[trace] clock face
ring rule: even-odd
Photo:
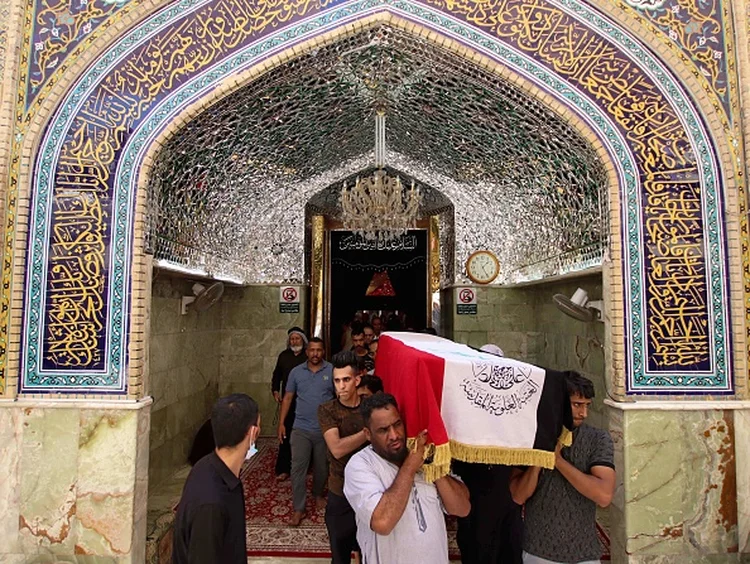
[[[467,261],[466,268],[469,278],[476,283],[486,284],[491,282],[499,275],[499,264],[495,256],[490,251],[477,251],[472,254]]]

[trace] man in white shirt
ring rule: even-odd
[[[363,564],[411,564],[418,561],[434,564],[447,564],[449,560],[444,512],[463,517],[470,512],[469,492],[465,485],[451,476],[440,478],[433,484],[427,483],[420,472],[424,457],[426,431],[422,431],[416,438],[415,450],[411,451],[407,448],[405,428],[400,416],[395,398],[391,394],[379,393],[364,400],[361,405],[366,437],[371,445],[354,455],[345,468],[344,494],[355,512],[357,523],[357,539],[362,551]]]

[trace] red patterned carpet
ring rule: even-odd
[[[262,438],[257,443],[258,452],[243,468],[241,476],[245,490],[248,556],[315,557],[330,557],[330,552],[324,518],[324,511],[316,511],[310,491],[312,479],[311,475],[307,476],[308,499],[307,516],[298,528],[289,527],[287,523],[293,511],[291,485],[289,480],[279,483],[275,481],[274,470],[276,456],[277,442],[270,438]],[[449,521],[449,547],[452,559],[459,560],[460,558],[455,539],[455,521]],[[608,547],[609,543],[604,532],[600,530],[600,535]],[[608,550],[602,560],[609,560]]]
[[[290,479],[280,483],[275,481],[274,469],[278,442],[269,438],[261,438],[257,444],[258,452],[243,469],[241,476],[245,490],[248,556],[278,556],[317,557],[330,555],[328,539],[324,521],[324,512],[315,510],[312,495],[308,496],[307,516],[299,527],[293,528],[286,525],[293,512],[291,485]],[[308,492],[310,491],[312,479],[308,474]]]

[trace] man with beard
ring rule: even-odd
[[[364,365],[365,371],[373,370],[374,366],[374,361],[370,357],[368,347],[365,341],[365,336],[364,331],[361,326],[357,326],[352,329],[351,336],[353,345],[351,349]]]
[[[544,564],[569,563],[590,564],[599,563],[602,550],[596,531],[596,507],[608,507],[614,494],[616,473],[614,467],[613,442],[608,432],[585,424],[594,393],[593,382],[571,370],[565,376],[571,403],[574,427],[572,445],[564,448],[559,442],[555,452],[555,469],[546,471],[538,467],[530,467],[524,471],[515,470],[511,478],[510,489],[516,504],[526,504],[523,564]]]
[[[329,467],[328,496],[325,518],[331,548],[333,564],[350,564],[352,551],[359,549],[356,543],[356,527],[355,514],[343,494],[345,466],[353,454],[360,450],[366,443],[362,414],[359,409],[360,399],[357,393],[357,387],[360,382],[360,362],[352,351],[343,351],[332,357],[333,371],[333,380],[337,398],[321,405],[318,409],[318,418],[328,450]]]
[[[469,493],[465,485],[451,476],[444,476],[431,484],[425,481],[420,471],[424,460],[426,431],[422,431],[415,439],[415,447],[412,452],[407,448],[405,428],[400,416],[395,398],[391,394],[379,393],[363,400],[361,408],[365,426],[365,435],[371,444],[353,456],[345,468],[344,494],[356,513],[357,537],[365,564],[410,564],[419,561],[435,564],[447,564],[449,560],[446,528],[443,512],[465,517],[470,511]]]
[[[322,435],[317,416],[318,407],[334,397],[332,378],[332,365],[324,360],[325,349],[322,339],[313,336],[306,347],[307,362],[292,369],[282,403],[278,432],[278,437],[280,444],[287,438],[287,430],[284,422],[288,414],[293,399],[297,397],[297,407],[291,437],[292,465],[291,472],[294,512],[290,522],[290,526],[298,526],[305,516],[306,494],[306,474],[312,456],[313,466],[313,495],[316,501],[316,509],[322,509],[325,505],[323,492],[328,472],[328,466],[326,458],[326,445]]]
[[[281,404],[291,370],[306,361],[307,357],[303,352],[308,340],[303,330],[298,327],[292,327],[288,332],[287,348],[279,354],[272,378],[272,393],[276,403]],[[291,445],[288,436],[280,445],[275,467],[276,481],[282,481],[288,479],[291,471]],[[296,405],[296,400],[293,399],[284,424],[287,429],[293,428]]]

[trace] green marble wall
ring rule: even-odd
[[[192,295],[192,281],[170,276],[159,270],[152,283],[148,394],[153,396],[149,477],[150,487],[158,486],[185,463],[196,431],[208,419],[211,407],[219,395],[222,306],[218,304],[203,312],[189,311],[187,315],[181,315],[181,296]]]
[[[295,324],[305,328],[308,308],[304,291],[299,314],[279,314],[279,287],[275,286],[226,287],[221,302],[208,310],[199,313],[192,311],[184,316],[180,314],[180,303],[182,295],[191,295],[192,281],[170,276],[161,272],[153,279],[151,311],[149,393],[153,398],[149,479],[151,489],[157,488],[185,463],[196,431],[210,416],[211,407],[219,396],[235,392],[247,393],[259,403],[261,410],[262,433],[270,435],[275,434],[274,421],[276,405],[270,392],[271,375],[278,355],[286,345],[287,329]]]
[[[736,444],[737,439],[746,443],[748,437],[735,434],[735,419],[740,412],[724,410],[667,411],[645,410],[622,411],[611,409],[610,427],[616,446],[619,485],[610,512],[613,562],[664,563],[664,564],[749,562],[750,553],[741,554],[740,537],[738,526],[738,511],[737,472],[747,473],[747,468],[737,468],[735,455],[738,450],[747,450],[747,444]]]
[[[498,344],[509,357],[531,362],[535,362],[538,345],[534,309],[534,293],[526,289],[513,289],[494,287],[476,287],[477,299],[477,315],[457,315],[455,307],[455,298],[450,310],[453,318],[453,329],[452,336],[454,340],[476,347],[489,343]],[[454,289],[450,291],[453,298]]]
[[[604,353],[605,327],[603,322],[583,323],[561,313],[553,303],[552,296],[558,293],[571,296],[579,286],[588,292],[590,301],[603,299],[601,274],[561,282],[537,285],[529,288],[534,294],[534,313],[536,320],[536,327],[539,332],[537,355],[537,363],[541,366],[561,370],[575,370],[594,382],[596,394],[589,415],[589,423],[595,426],[607,428],[607,419],[603,401],[607,396],[605,384],[605,358]]]
[[[221,303],[220,388],[221,395],[236,392],[247,393],[259,403],[261,411],[261,432],[265,435],[276,435],[274,422],[277,405],[271,394],[271,377],[279,353],[286,347],[287,331],[292,326],[306,328],[308,316],[308,305],[306,292],[301,292],[300,314],[279,313],[279,286],[249,286],[241,288],[228,288]]]
[[[146,497],[147,483],[149,408],[145,402],[125,409],[85,408],[85,402],[48,402],[47,407],[3,405],[0,410],[0,468],[3,474],[0,487],[0,562],[93,562],[128,563],[143,562],[145,557]]]

